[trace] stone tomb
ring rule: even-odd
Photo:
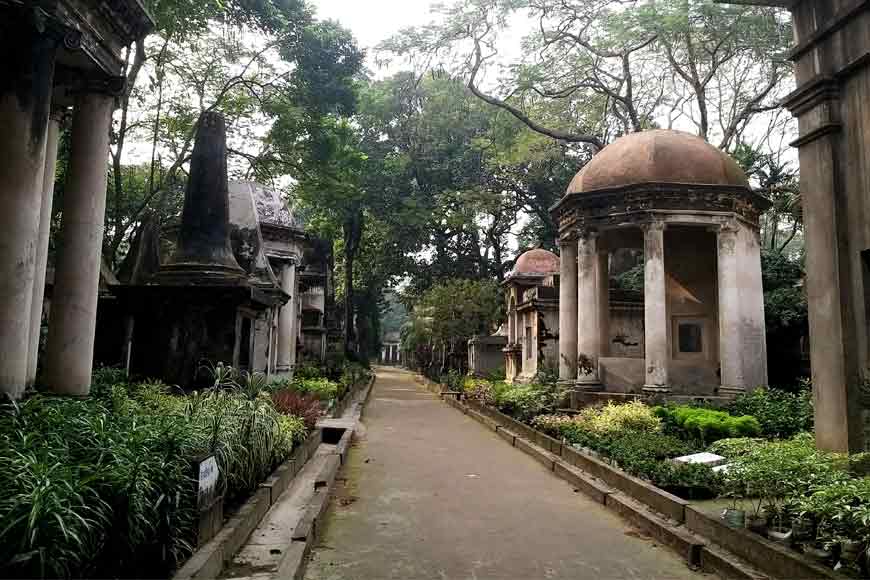
[[[696,136],[676,131],[655,130],[627,135],[600,151],[573,179],[564,197],[552,210],[559,227],[562,256],[560,292],[560,381],[575,384],[578,389],[609,396],[615,393],[697,397],[732,396],[767,383],[764,311],[760,260],[759,217],[770,203],[752,190],[744,173],[733,159]],[[644,257],[643,336],[623,342],[636,345],[631,352],[614,343],[608,257],[620,248],[642,248]]]
[[[127,335],[128,370],[134,375],[154,377],[185,387],[206,383],[209,375],[203,370],[206,363],[225,362],[243,370],[272,372],[276,367],[278,332],[271,332],[277,325],[281,308],[290,298],[276,278],[263,251],[264,244],[257,223],[253,197],[236,195],[233,204],[237,219],[232,227],[230,220],[231,206],[226,175],[226,131],[223,117],[216,113],[204,113],[199,119],[181,223],[174,252],[153,275],[141,284],[120,285],[116,290],[130,316],[130,325]],[[231,232],[237,228],[236,245],[239,251],[234,253]],[[240,210],[240,205],[251,205],[247,213]]]
[[[468,374],[475,377],[483,377],[505,368],[505,357],[504,350],[507,345],[506,331],[503,326],[492,336],[475,336],[468,342]]]
[[[558,326],[558,298],[557,289],[559,274],[559,257],[545,249],[532,249],[519,256],[513,269],[502,284],[505,289],[507,304],[507,344],[504,348],[506,381],[530,382],[545,364],[557,365],[558,339],[556,331]]]

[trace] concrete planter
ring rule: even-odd
[[[252,495],[241,507],[223,526],[213,538],[198,549],[173,576],[173,580],[185,580],[197,578],[217,578],[223,570],[227,562],[231,561],[272,506],[289,486],[293,479],[316,450],[322,439],[322,431],[316,428],[303,443],[295,449],[290,458],[284,462],[254,491]]]

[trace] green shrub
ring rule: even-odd
[[[647,480],[657,486],[690,499],[712,497],[718,494],[721,484],[721,476],[714,472],[708,466],[679,464],[668,461],[673,458],[693,453],[697,450],[677,437],[657,432],[615,431],[605,434],[585,432],[581,429],[572,431],[570,427],[562,430],[566,435],[574,438],[576,442],[599,453],[617,466],[630,474]]]
[[[739,437],[753,437],[761,434],[761,427],[758,421],[752,416],[745,416],[735,417],[726,412],[707,408],[687,406],[671,406],[657,407],[654,412],[658,417],[663,419],[670,432],[699,441],[703,446],[719,439]]]
[[[580,413],[579,420],[592,432],[603,434],[625,431],[639,433],[655,433],[661,431],[661,421],[654,413],[653,409],[637,400],[629,403],[615,404],[610,402],[602,408],[587,408]]]
[[[750,498],[757,501],[757,511],[765,505],[775,509],[790,498],[803,497],[819,488],[841,482],[850,478],[848,471],[849,463],[847,456],[816,450],[811,435],[801,434],[790,440],[780,441],[765,441],[739,448],[740,454],[732,458],[725,478],[729,495],[735,497]]]
[[[327,374],[326,370],[322,367],[312,362],[307,361],[295,366],[293,373],[294,378],[300,380],[326,378]]]
[[[336,399],[338,395],[340,387],[338,383],[322,378],[317,379],[294,379],[291,389],[303,394],[314,394],[322,401],[331,401]]]
[[[291,451],[294,444],[305,438],[306,429],[300,418],[278,415],[267,393],[243,388],[215,388],[185,396],[175,396],[167,386],[157,382],[129,385],[116,382],[116,375],[105,381],[96,395],[86,400],[34,396],[19,404],[0,405],[0,576],[11,577],[123,577],[164,576],[190,553],[196,532],[194,460],[214,453],[220,468],[219,485],[231,503],[249,494]]]
[[[462,385],[462,390],[465,397],[481,405],[494,406],[495,400],[493,386],[493,382],[485,379],[481,379],[470,377],[466,377]]]
[[[745,455],[754,447],[764,442],[764,439],[754,438],[725,438],[717,441],[710,445],[709,452],[720,455],[729,459],[733,459]]]
[[[866,546],[870,538],[870,477],[837,481],[830,484],[816,487],[811,493],[797,498],[794,508],[798,515],[809,519],[817,525],[817,540],[830,546],[844,540],[857,541]]]
[[[531,426],[536,429],[556,438],[570,438],[566,436],[571,433],[572,429],[576,428],[576,423],[573,417],[566,415],[540,415],[531,420]]]
[[[639,403],[623,405],[609,405],[601,409],[588,409],[575,418],[565,415],[540,415],[531,422],[534,427],[550,435],[592,450],[630,474],[645,479],[658,486],[688,498],[716,496],[721,484],[721,477],[706,466],[677,464],[667,460],[698,451],[692,445],[677,437],[659,432],[659,420],[652,415],[651,409]]]
[[[485,377],[487,381],[494,382],[502,382],[506,380],[506,371],[504,365],[487,373]]]
[[[759,422],[762,435],[769,438],[788,438],[802,432],[810,432],[813,428],[813,418],[812,395],[811,390],[806,390],[796,393],[791,393],[773,388],[761,388],[739,396],[726,409],[733,415],[749,415],[755,417]]]
[[[520,421],[529,422],[536,416],[548,411],[554,410],[562,397],[560,390],[550,385],[532,384],[521,384],[493,383],[492,388],[492,395],[495,405],[500,411],[513,417]]]

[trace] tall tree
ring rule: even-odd
[[[778,107],[777,98],[784,93],[783,81],[791,72],[785,56],[791,41],[789,20],[774,9],[718,4],[711,0],[568,0],[469,0],[438,8],[439,22],[402,32],[383,44],[383,50],[412,57],[421,67],[445,68],[464,80],[476,97],[513,115],[532,130],[561,141],[583,143],[596,151],[615,136],[663,124],[693,127],[698,134],[727,150],[757,115]],[[522,14],[536,25],[524,40],[521,58],[500,62],[500,38],[516,21],[515,16]],[[566,115],[554,118],[548,106],[555,101]],[[484,76],[500,64],[498,82]]]

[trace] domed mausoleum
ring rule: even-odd
[[[510,382],[514,381],[527,382],[532,380],[545,363],[557,366],[558,350],[557,330],[559,322],[559,308],[556,288],[560,272],[560,258],[548,250],[538,248],[527,251],[518,257],[512,270],[503,283],[506,292],[507,310],[507,344],[504,349],[506,379]]]
[[[660,394],[701,396],[732,395],[767,383],[764,313],[760,260],[759,217],[771,204],[752,190],[745,174],[731,157],[698,137],[678,131],[656,130],[626,135],[603,149],[574,177],[565,195],[551,211],[559,228],[561,259],[559,322],[560,380],[573,383],[581,390],[611,394]],[[623,329],[611,328],[610,255],[623,248],[643,250],[643,329],[635,336],[625,336]],[[637,352],[631,355],[616,347],[624,343],[638,344]]]

